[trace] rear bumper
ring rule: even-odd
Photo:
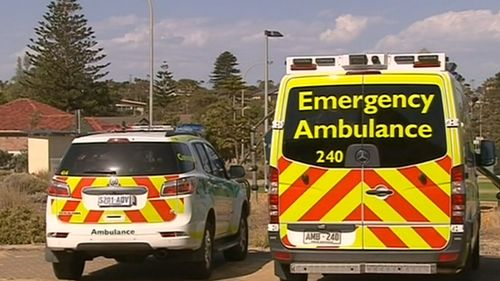
[[[449,244],[445,249],[437,251],[407,250],[344,250],[292,249],[284,247],[279,238],[278,232],[269,232],[270,249],[273,257],[276,263],[275,272],[277,276],[283,277],[280,273],[283,269],[279,266],[285,266],[287,271],[294,273],[320,273],[343,274],[382,273],[419,274],[454,273],[458,272],[465,266],[468,245],[465,241],[463,234],[453,234]],[[457,257],[446,261],[443,261],[443,254],[448,254]]]

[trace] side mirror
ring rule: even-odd
[[[240,165],[231,165],[229,168],[229,176],[231,179],[235,179],[244,178],[246,173],[244,167]]]
[[[491,166],[495,164],[496,162],[496,153],[495,142],[491,140],[481,140],[480,145],[480,152],[477,156],[477,164],[480,166]]]

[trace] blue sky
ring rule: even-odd
[[[315,54],[320,55],[368,52],[416,52],[423,48],[438,52],[446,52],[452,61],[457,62],[459,72],[474,86],[478,86],[487,78],[500,71],[500,2],[496,0],[396,0],[363,1],[359,0],[344,1],[324,0],[259,0],[245,1],[223,0],[154,0],[155,16],[155,70],[166,59],[176,79],[185,78],[207,81],[217,56],[225,51],[230,51],[237,57],[240,71],[251,85],[264,78],[264,29],[278,30],[284,34],[284,38],[273,38],[269,41],[270,71],[270,78],[278,82],[285,71],[284,62],[286,56]],[[145,78],[149,72],[149,24],[147,0],[80,0],[85,15],[94,31],[99,44],[107,55],[106,61],[111,62],[107,78],[122,81],[137,77]],[[23,55],[30,38],[34,38],[34,28],[47,10],[48,0],[2,0],[0,12],[0,80],[8,80],[14,75],[17,56]]]

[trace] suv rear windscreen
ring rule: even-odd
[[[194,161],[187,145],[182,143],[168,142],[132,142],[128,143],[82,143],[72,144],[62,161],[58,169],[57,174],[62,175],[74,176],[95,175],[106,175],[111,174],[123,176],[152,175],[162,175],[183,173],[194,169]]]
[[[346,153],[351,145],[369,144],[378,151],[379,167],[397,167],[420,163],[445,156],[446,150],[446,141],[443,108],[440,88],[436,85],[410,84],[366,84],[362,85],[346,85],[291,88],[289,94],[284,128],[283,155],[292,160],[323,167],[345,167]]]

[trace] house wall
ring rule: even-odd
[[[0,150],[15,154],[21,153],[23,151],[27,151],[28,147],[28,138],[25,136],[1,136],[0,139]]]
[[[30,137],[28,140],[28,173],[35,173],[45,171],[49,171],[49,140],[46,138],[34,138]]]
[[[54,172],[64,154],[73,140],[73,136],[41,136],[39,137],[30,137],[28,141],[28,169],[29,173],[35,173],[43,171],[48,171],[52,173]]]

